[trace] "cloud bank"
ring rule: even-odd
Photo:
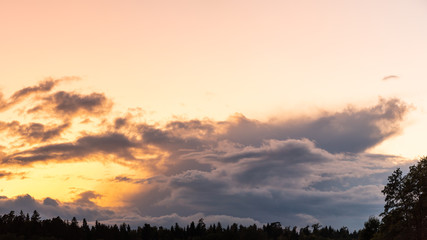
[[[38,210],[46,217],[56,216],[86,218],[90,221],[101,220],[107,223],[118,221],[137,225],[146,222],[154,224],[171,224],[178,222],[185,225],[202,217],[207,221],[229,223],[234,222],[256,224],[279,221],[284,225],[303,225],[318,222],[325,225],[359,227],[370,215],[377,214],[382,210],[383,200],[380,192],[387,177],[396,166],[394,162],[402,160],[396,156],[367,154],[367,150],[401,132],[401,125],[410,109],[407,104],[399,99],[380,99],[376,105],[362,108],[350,107],[341,111],[326,113],[316,117],[295,119],[278,122],[262,122],[237,114],[224,121],[202,120],[174,120],[162,125],[139,122],[129,112],[117,117],[111,113],[113,102],[102,93],[83,94],[64,91],[52,92],[60,80],[47,80],[34,87],[22,88],[6,100],[2,98],[0,109],[4,111],[32,97],[32,104],[25,107],[23,113],[29,116],[48,116],[58,123],[52,124],[37,122],[22,123],[18,121],[0,122],[0,133],[17,139],[19,147],[2,148],[1,166],[31,166],[36,163],[56,164],[72,161],[114,161],[124,165],[131,164],[142,170],[150,172],[150,176],[144,178],[133,175],[118,175],[105,181],[118,182],[136,185],[137,190],[126,196],[126,207],[116,208],[103,208],[97,205],[95,200],[102,197],[95,189],[80,192],[72,202],[61,202],[48,196],[43,200],[36,200],[29,195],[0,199],[1,212],[12,209],[28,211]],[[66,132],[94,121],[99,121],[91,131],[80,131],[72,138],[65,136]],[[11,173],[2,171],[0,178],[8,178]]]

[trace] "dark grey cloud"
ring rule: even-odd
[[[350,108],[344,111],[329,114],[313,119],[299,119],[291,121],[286,121],[282,123],[263,123],[243,117],[238,117],[236,122],[231,124],[227,132],[219,138],[247,145],[260,145],[264,139],[275,139],[282,140],[290,138],[307,138],[315,141],[318,146],[330,152],[361,152],[378,144],[401,131],[400,124],[409,108],[406,104],[398,99],[380,99],[379,103],[373,107],[358,109]]]
[[[59,206],[59,203],[55,200],[49,197],[45,198],[43,201],[43,205],[52,206]]]
[[[24,88],[16,92],[11,96],[11,100],[15,102],[31,94],[33,94],[39,92],[47,92],[51,91],[54,86],[58,83],[59,83],[59,80],[54,80],[51,79],[47,80],[40,82],[37,86],[29,87]]]
[[[4,122],[0,122],[0,130],[7,130],[10,136],[18,136],[22,139],[27,143],[46,142],[50,140],[54,139],[60,136],[62,132],[63,132],[71,126],[70,122],[59,125],[53,124],[46,126],[45,124],[37,123],[22,124],[17,121],[13,121],[8,123]]]
[[[126,176],[116,176],[114,179],[114,181],[119,182],[135,182],[137,181],[133,179]]]
[[[241,156],[239,162],[235,164],[235,168],[240,171],[234,174],[234,179],[243,184],[248,184],[255,185],[265,183],[273,183],[277,184],[278,181],[285,181],[289,183],[295,179],[302,175],[307,175],[311,172],[313,167],[321,165],[326,162],[331,161],[334,157],[326,151],[316,148],[313,143],[307,140],[288,140],[282,141],[272,140],[257,149],[245,149],[240,153],[234,155],[233,158]]]
[[[100,107],[103,112],[105,107],[107,103],[107,99],[104,94],[98,93],[94,93],[87,95],[82,95],[74,93],[69,93],[67,92],[61,91],[54,94],[49,100],[53,102],[55,106],[55,110],[65,114],[73,114],[79,111],[79,110],[83,110],[87,112],[94,112],[99,111]]]
[[[340,112],[325,114],[313,119],[299,119],[280,122],[265,122],[249,119],[241,115],[235,116],[232,120],[220,122],[192,120],[188,121],[174,121],[167,124],[163,127],[145,124],[140,124],[136,127],[141,134],[144,145],[152,145],[170,153],[172,161],[192,160],[200,163],[198,153],[217,148],[218,144],[222,142],[229,147],[235,144],[257,147],[263,145],[266,140],[309,139],[317,146],[331,153],[360,153],[401,132],[401,124],[405,115],[410,109],[406,104],[396,98],[387,100],[381,99],[376,106],[361,109],[349,108]],[[223,158],[224,161],[234,161],[231,156]],[[211,152],[213,158],[217,157],[217,153]],[[243,154],[256,154],[254,153],[239,153]]]
[[[177,131],[181,134],[183,134],[189,136],[194,136],[206,138],[206,137],[210,136],[215,133],[215,127],[214,122],[206,120],[207,121],[195,120],[191,120],[187,121],[172,121],[167,124],[165,128],[169,130],[170,131]]]
[[[170,174],[177,173],[190,169],[209,169],[209,166],[201,162],[194,159],[188,159],[190,158],[183,159],[182,156],[190,152],[198,152],[203,151],[207,148],[210,148],[210,145],[214,143],[213,139],[208,139],[194,135],[192,132],[198,130],[191,129],[185,133],[176,129],[161,129],[151,125],[145,124],[141,124],[137,126],[137,131],[141,134],[142,140],[142,144],[145,146],[154,146],[169,154],[167,161],[167,167],[166,171]]]
[[[116,118],[114,122],[114,125],[115,129],[119,129],[124,126],[126,126],[128,119],[126,118]]]
[[[167,166],[172,169],[149,181],[140,181],[124,176],[119,176],[114,180],[143,184],[145,189],[149,189],[135,196],[134,203],[141,206],[140,212],[150,215],[164,215],[174,212],[181,216],[190,215],[199,211],[209,215],[214,214],[225,214],[241,217],[257,216],[258,221],[268,221],[274,217],[286,223],[292,224],[293,219],[316,219],[327,224],[340,224],[347,221],[349,215],[355,220],[349,224],[360,226],[370,215],[380,213],[382,205],[381,187],[386,179],[387,174],[393,170],[391,162],[395,156],[365,154],[363,151],[400,132],[400,124],[409,108],[398,99],[382,100],[373,107],[358,109],[352,108],[339,112],[326,114],[313,119],[301,119],[277,123],[261,122],[240,116],[233,120],[220,122],[206,121],[174,121],[161,128],[146,124],[137,126],[145,145],[153,145],[170,153]],[[176,168],[185,162],[189,163],[184,167]]]
[[[259,147],[246,147],[237,152],[232,152],[225,155],[222,159],[227,162],[237,162],[241,160],[248,159],[268,159],[278,161],[284,160],[284,156],[286,156],[286,160],[288,164],[297,163],[304,163],[309,162],[313,163],[325,161],[327,158],[328,153],[319,149],[315,149],[315,144],[312,142],[306,139],[299,140],[295,139],[290,139],[286,140],[270,140],[266,141]]]
[[[114,154],[119,157],[129,159],[135,159],[129,150],[129,149],[137,145],[125,136],[125,135],[117,133],[104,133],[106,134],[91,136],[85,136],[80,138],[74,142],[51,144],[15,153],[5,157],[1,160],[5,164],[9,163],[22,164],[26,164],[38,161],[61,160],[67,160],[79,157],[84,157],[94,153]]]
[[[77,199],[74,202],[80,205],[81,206],[93,206],[97,205],[92,201],[92,199],[96,199],[102,197],[102,195],[98,194],[94,191],[87,191],[79,194]]]
[[[100,93],[92,93],[87,95],[71,92],[59,91],[43,98],[42,103],[28,110],[27,113],[44,113],[61,117],[68,117],[73,116],[77,114],[92,115],[101,115],[107,113],[111,110],[112,103],[104,94]]]
[[[322,223],[340,227],[344,224],[355,228],[360,227],[369,215],[379,214],[383,205],[381,190],[387,175],[393,171],[394,165],[389,162],[397,157],[382,155],[330,153],[316,146],[314,142],[307,139],[299,139],[277,140],[265,140],[261,146],[249,146],[237,144],[225,149],[220,143],[218,149],[207,150],[203,153],[192,154],[193,157],[209,162],[213,168],[209,170],[189,170],[173,175],[164,175],[150,181],[140,182],[145,190],[133,197],[132,202],[139,207],[141,215],[159,216],[174,212],[181,216],[202,212],[207,215],[229,215],[242,218],[256,216],[256,220],[266,222],[274,220],[280,221],[285,225],[299,224],[302,226],[311,220],[316,219]],[[326,189],[324,183],[328,183],[332,186]],[[131,181],[121,176],[122,181]],[[298,223],[294,219],[300,219]]]
[[[173,121],[168,123],[163,127],[161,128],[146,124],[139,124],[137,127],[142,136],[144,143],[155,145],[165,150],[172,152],[195,151],[199,151],[205,148],[210,144],[217,141],[216,129],[219,124],[215,122],[207,120],[206,121],[194,120],[187,121]]]
[[[207,120],[172,121],[163,126],[133,123],[128,118],[125,125],[134,129],[129,131],[140,133],[142,146],[153,146],[168,153],[168,159],[161,160],[167,162],[167,168],[163,174],[176,174],[188,170],[198,170],[207,171],[214,167],[211,161],[217,161],[219,157],[222,162],[235,162],[244,158],[271,157],[270,154],[282,155],[284,151],[291,151],[298,156],[299,152],[308,150],[299,144],[301,139],[306,139],[325,153],[333,154],[338,153],[361,153],[390,137],[400,133],[402,121],[409,108],[406,104],[397,99],[380,99],[379,103],[371,107],[357,109],[349,107],[345,110],[333,113],[326,113],[315,118],[291,120],[279,122],[262,122],[247,118],[241,115],[226,121],[218,122]],[[280,149],[279,153],[274,150],[255,152],[255,148],[262,146],[267,142],[274,140],[281,144],[287,140],[297,140],[286,142],[290,145],[295,144],[302,148]],[[294,162],[310,161],[314,156],[302,155],[298,158],[293,158]],[[229,150],[235,146],[244,146],[246,150],[235,153]],[[230,155],[223,155],[224,151]],[[324,158],[320,158],[316,161],[320,161]],[[291,157],[286,160],[291,161]],[[289,166],[293,165],[289,162]]]
[[[57,79],[49,78],[45,80],[40,82],[39,84],[35,86],[27,87],[21,89],[17,91],[8,99],[4,99],[3,95],[1,93],[0,96],[0,111],[2,111],[6,110],[12,106],[21,102],[26,98],[32,95],[36,94],[45,93],[50,91],[57,85],[62,81],[66,81],[80,79],[79,77],[71,76],[69,77],[65,77]]]
[[[54,80],[50,79],[40,82],[37,86],[27,87],[22,89],[15,92],[10,98],[6,100],[1,97],[0,106],[0,110],[5,110],[10,107],[20,102],[25,98],[31,95],[32,94],[43,92],[48,92],[60,81],[58,80]]]

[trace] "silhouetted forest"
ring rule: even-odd
[[[145,224],[134,229],[125,223],[119,225],[106,225],[97,221],[94,226],[89,226],[84,218],[81,224],[74,217],[71,221],[63,220],[59,217],[41,220],[38,212],[34,211],[32,215],[22,213],[22,211],[18,214],[12,211],[8,214],[0,215],[0,239],[5,240],[21,239],[42,240],[52,240],[61,239],[66,240],[93,239],[116,240],[121,239],[125,240],[166,239],[247,239],[273,239],[296,240],[325,240],[334,239],[345,240],[358,239],[360,231],[350,233],[345,226],[338,230],[329,227],[322,227],[318,224],[302,228],[292,227],[282,227],[279,222],[272,223],[259,227],[255,225],[247,226],[239,225],[235,223],[230,226],[223,226],[219,223],[206,226],[202,218],[197,223],[191,222],[188,226],[182,227],[177,224],[168,228],[153,226],[149,224]]]

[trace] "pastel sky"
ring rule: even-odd
[[[302,226],[315,223],[337,227],[361,228],[370,215],[379,215],[383,206],[382,188],[388,176],[397,166],[405,169],[426,153],[424,141],[427,130],[427,101],[424,93],[427,88],[427,2],[422,0],[400,1],[368,0],[238,1],[162,1],[52,1],[5,1],[0,3],[0,94],[0,212],[38,210],[43,217],[82,218],[111,224],[126,222],[134,226],[149,223],[168,226],[177,222],[184,225],[203,217],[207,223],[215,222],[248,224],[280,221],[283,225]]]

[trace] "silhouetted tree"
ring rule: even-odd
[[[33,215],[31,217],[31,221],[34,222],[38,222],[40,219],[40,214],[35,210],[34,209]]]
[[[385,196],[385,201],[384,212],[380,215],[383,217],[379,235],[376,237],[379,239],[385,239],[396,240],[400,239],[411,240],[420,240],[427,239],[427,232],[426,234],[427,223],[427,157],[423,157],[416,165],[411,166],[407,175],[403,176],[402,171],[398,168],[388,178],[388,182],[382,191]]]
[[[371,216],[373,217],[369,217],[368,221],[364,223],[364,227],[360,232],[359,236],[359,240],[371,240],[374,236],[379,230],[380,224],[380,222],[378,218]]]
[[[206,226],[204,222],[204,220],[202,217],[201,220],[200,218],[196,227],[196,234],[199,236],[201,236],[205,234],[206,230]]]
[[[221,223],[219,222],[218,222],[216,227],[216,231],[219,232],[221,232],[223,230],[222,227]]]

